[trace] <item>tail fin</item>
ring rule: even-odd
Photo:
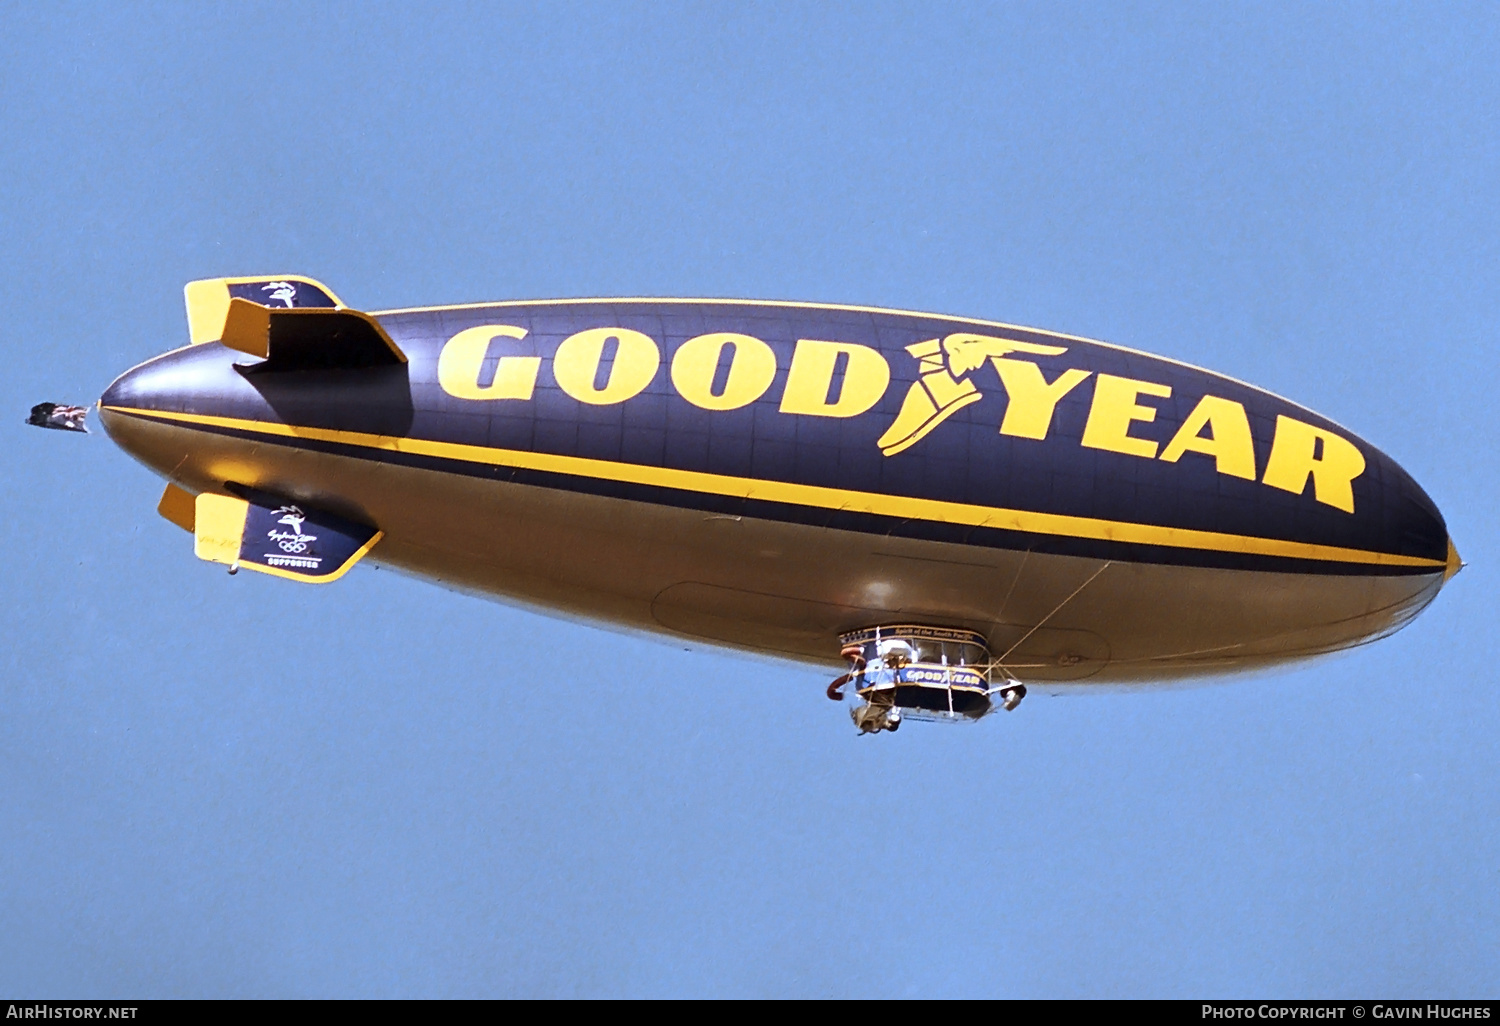
[[[347,309],[307,308],[279,309],[265,307],[236,296],[231,298],[219,338],[221,345],[261,358],[263,362],[250,367],[258,371],[364,368],[405,365],[408,359],[375,318],[362,312]]]
[[[309,583],[329,583],[342,576],[384,536],[381,530],[269,494],[241,488],[246,498],[202,492],[193,499],[192,524],[198,558],[229,565],[232,572],[241,568]],[[171,498],[181,509],[162,509],[163,515],[182,526],[187,516],[184,494]],[[168,496],[163,496],[163,508],[168,506]]]
[[[184,288],[191,343],[195,344],[219,340],[232,298],[239,298],[270,308],[343,308],[344,304],[325,286],[310,278],[292,275],[206,279],[190,282]]]

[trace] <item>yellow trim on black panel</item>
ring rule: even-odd
[[[345,305],[327,286],[309,277],[297,275],[259,275],[206,279],[189,282],[183,288],[192,345],[219,340],[230,305],[229,285],[271,281],[292,281],[312,285],[333,299],[339,309]]]
[[[111,411],[165,421],[337,444],[486,465],[510,467],[709,494],[892,517],[1092,540],[1377,566],[1443,568],[1444,561],[1406,555],[1224,533],[994,507],[617,462],[421,439],[389,436],[216,416],[107,406]]]
[[[251,562],[245,562],[238,564],[242,568],[303,583],[316,584],[327,584],[338,580],[350,571],[383,537],[383,531],[377,531],[372,537],[335,571],[329,574],[320,576],[311,576],[284,569]]]

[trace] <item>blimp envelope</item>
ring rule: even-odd
[[[525,300],[359,312],[308,278],[270,275],[193,282],[186,288],[191,342],[122,373],[100,397],[100,419],[113,440],[184,493],[159,508],[176,523],[192,520],[200,557],[303,581],[331,581],[379,541],[379,562],[460,589],[623,628],[683,637],[822,666],[839,666],[853,634],[907,644],[912,657],[892,668],[892,707],[959,712],[968,679],[981,712],[995,691],[1009,708],[1026,683],[1147,683],[1252,669],[1361,645],[1409,623],[1461,566],[1437,504],[1381,449],[1298,403],[1220,374],[1113,344],[1008,323],[910,311],[797,302],[636,297]],[[980,655],[921,651],[935,635],[968,638]],[[879,649],[856,652],[873,672]]]

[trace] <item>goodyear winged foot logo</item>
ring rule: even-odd
[[[988,360],[996,360],[1016,352],[1038,355],[1062,355],[1067,348],[965,333],[954,333],[942,339],[933,339],[907,346],[907,351],[918,360],[918,379],[913,382],[893,423],[876,442],[884,456],[894,456],[918,442],[945,420],[964,407],[982,398],[982,392],[968,377]]]

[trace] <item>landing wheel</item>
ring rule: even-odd
[[[1027,693],[1026,687],[1020,683],[1004,688],[1001,692],[1002,705],[1005,710],[1012,711],[1018,706]]]

